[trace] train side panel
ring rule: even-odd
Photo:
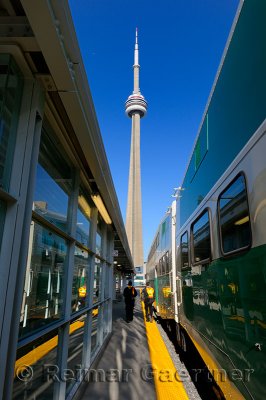
[[[155,305],[157,313],[161,318],[168,319],[174,319],[174,297],[173,290],[172,253],[172,231],[173,227],[172,212],[172,207],[169,207],[168,213],[165,216],[160,224],[153,243],[148,259],[146,267],[147,274],[147,278],[151,283],[155,290],[155,295],[156,301]]]
[[[231,379],[246,398],[263,399],[266,394],[264,382],[266,378],[266,218],[266,167],[264,155],[266,151],[266,122],[264,124],[217,184],[215,188],[197,210],[177,236],[177,242],[179,247],[178,264],[182,282],[181,326],[186,329],[206,361],[213,360],[214,375],[223,370],[227,380]],[[194,253],[197,240],[193,235],[194,223],[204,211],[208,209],[211,247],[210,259],[201,264],[196,262]],[[182,247],[181,242],[185,232],[188,232],[188,260],[182,264]],[[237,193],[238,184],[245,185],[247,203],[243,203],[244,196],[242,192]],[[222,202],[227,202],[222,210],[219,206]],[[243,204],[248,204],[249,215],[246,214],[247,210]],[[230,219],[234,222],[230,228]],[[228,229],[223,232],[223,225]],[[247,245],[238,248],[242,244]]]

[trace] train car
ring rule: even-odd
[[[174,317],[175,321],[177,338],[184,352],[192,343],[221,390],[217,398],[246,399],[260,400],[266,397],[265,381],[266,377],[266,156],[266,76],[266,2],[262,0],[245,0],[240,3],[202,120],[189,163],[176,202],[176,273],[171,284],[175,281],[176,287],[173,296],[177,313]]]
[[[173,295],[175,292],[175,286],[176,282],[173,276],[176,276],[175,261],[175,237],[176,215],[176,204],[175,202],[169,207],[158,228],[149,253],[146,268],[146,275],[147,279],[154,288],[155,290],[155,297],[156,301],[155,306],[157,315],[164,319],[173,319],[178,310],[175,307],[175,303]]]

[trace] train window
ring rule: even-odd
[[[168,273],[169,273],[170,269],[169,262],[169,252],[167,251],[164,257],[165,257],[165,272]]]
[[[163,276],[166,272],[166,270],[165,266],[166,268],[165,261],[165,256],[164,256],[161,258],[162,262],[161,260],[162,270],[162,274]]]
[[[165,254],[162,258],[163,273],[164,275],[166,272],[166,263]]]
[[[187,270],[189,266],[188,253],[188,232],[185,232],[181,237],[180,241],[181,255],[181,269],[183,270]]]
[[[210,260],[211,256],[211,250],[210,231],[209,214],[208,210],[204,210],[206,211],[192,224],[192,238],[193,260],[193,264],[201,264]]]
[[[218,199],[218,212],[220,228],[220,232],[221,248],[224,254],[235,252],[249,247],[251,243],[251,230],[247,196],[245,179],[243,174],[241,174],[221,193]]]
[[[162,259],[160,259],[159,262],[159,275],[163,275],[163,270]]]

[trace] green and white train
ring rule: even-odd
[[[266,182],[266,0],[241,0],[204,115],[182,185],[177,191],[177,197],[160,224],[149,254],[147,264],[147,277],[154,285],[156,292],[156,309],[161,317],[175,322],[177,339],[185,352],[188,344],[192,342],[219,386],[225,398],[263,400],[266,395]]]

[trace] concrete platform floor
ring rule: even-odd
[[[93,399],[102,400],[136,400],[143,399],[156,400],[156,395],[154,381],[150,371],[150,364],[151,364],[145,328],[139,295],[137,295],[133,321],[128,324],[125,320],[125,306],[123,301],[113,303],[113,332],[110,340],[96,368],[97,371],[102,370],[105,372],[105,377],[104,382],[88,382],[85,391],[79,400],[89,400]]]

